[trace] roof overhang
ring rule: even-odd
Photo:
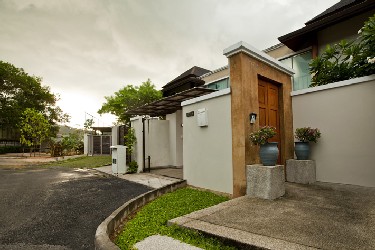
[[[195,87],[197,88],[192,88],[181,92],[171,96],[166,97],[154,102],[145,105],[129,111],[125,112],[125,114],[130,115],[148,115],[154,117],[161,116],[173,113],[180,109],[181,109],[181,102],[194,98],[208,94],[217,91],[213,89]]]
[[[354,16],[364,13],[373,9],[375,9],[375,1],[364,1],[364,2],[354,5],[343,10],[335,13],[305,26],[305,27],[282,36],[277,39],[284,44],[292,50],[297,51],[308,47],[312,45],[316,38],[316,32],[317,32],[327,27],[343,21],[348,19]]]

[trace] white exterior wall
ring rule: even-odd
[[[113,126],[112,129],[112,134],[111,132],[112,138],[111,145],[119,145],[119,126]]]
[[[131,157],[131,159],[136,161],[138,164],[138,172],[142,172],[143,168],[143,142],[143,132],[142,121],[142,117],[131,118],[131,126],[135,131],[135,135],[137,139],[137,140],[134,146],[133,153]]]
[[[364,186],[375,187],[375,165],[374,161],[375,123],[375,75],[349,80],[323,86],[292,92],[294,128],[309,126],[315,128],[320,128],[322,135],[321,139],[316,144],[312,143],[312,152],[311,159],[316,160],[316,173],[318,181],[349,184],[359,185]],[[338,87],[328,89],[330,87]]]
[[[169,166],[171,165],[170,151],[169,128],[170,126],[169,121],[164,120],[152,119],[145,120],[145,156],[143,156],[143,130],[142,117],[131,118],[131,127],[134,128],[137,141],[134,147],[134,151],[132,157],[133,160],[137,161],[139,167],[137,172],[142,172],[144,163],[144,158],[146,158],[146,169],[148,166],[148,162],[147,157],[150,156],[151,160],[150,168],[156,167]]]
[[[207,95],[189,100],[182,103],[183,123],[184,136],[183,145],[183,175],[189,184],[194,186],[231,194],[233,193],[232,157],[232,141],[231,118],[231,102],[230,89],[225,89]],[[199,127],[197,124],[197,109],[206,108],[208,113],[208,127]],[[186,113],[194,111],[194,117],[186,117]]]
[[[146,130],[147,137],[146,144],[146,157],[151,155],[151,165],[150,163],[151,168],[154,167],[167,166],[171,165],[170,154],[169,134],[169,130],[170,126],[169,121],[165,120],[158,120],[152,119],[147,121]],[[148,162],[145,163],[148,164]]]
[[[166,115],[166,120],[170,121],[169,122],[169,139],[171,163],[172,166],[177,166],[179,167],[183,165],[183,140],[182,119],[182,111],[178,109],[175,113]]]

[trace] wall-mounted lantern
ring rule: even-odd
[[[250,113],[249,118],[250,120],[250,124],[254,124],[256,120],[257,114],[255,113]]]

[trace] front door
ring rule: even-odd
[[[279,113],[278,90],[279,92],[278,86],[272,83],[262,79],[258,79],[258,88],[259,110],[259,127],[266,126],[271,126],[276,128],[277,133],[274,137],[269,140],[269,142],[278,142],[279,151],[280,152],[280,130],[279,117]],[[281,161],[280,153],[279,152],[279,156],[278,162],[280,165]]]

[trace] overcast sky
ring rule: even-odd
[[[70,126],[83,126],[86,112],[100,119],[99,126],[110,125],[114,119],[108,116],[100,117],[96,112],[105,100],[103,96],[108,96],[128,84],[138,85],[150,78],[158,89],[194,65],[213,70],[227,64],[227,59],[223,54],[223,50],[236,42],[244,41],[262,50],[278,43],[277,37],[303,27],[304,23],[334,4],[339,0],[153,0],[23,0],[0,0],[0,60],[9,62],[31,74],[42,77],[44,85],[48,85],[54,93],[60,94],[59,106],[72,117]]]

